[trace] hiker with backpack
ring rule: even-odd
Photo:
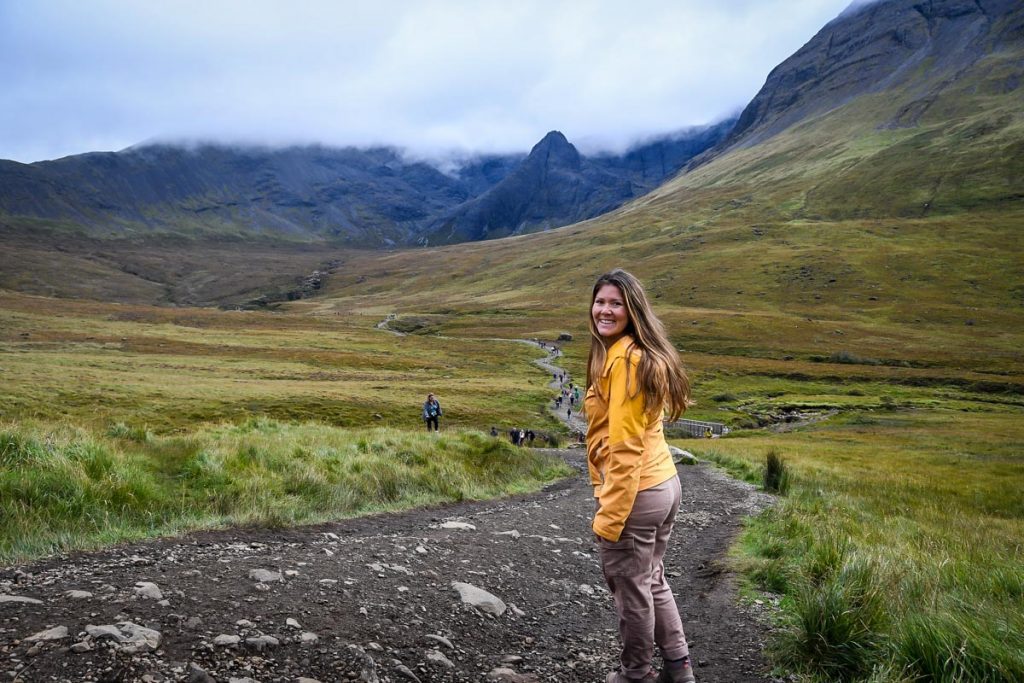
[[[436,434],[439,430],[439,418],[443,413],[440,405],[433,393],[428,393],[427,399],[423,406],[422,413],[422,417],[426,424],[428,432],[432,431]],[[433,425],[433,430],[430,429]]]

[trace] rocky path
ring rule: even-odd
[[[614,665],[617,650],[613,604],[603,585],[589,531],[590,496],[583,477],[575,477],[534,495],[287,530],[241,529],[127,546],[0,570],[0,639],[0,668],[7,680],[36,681],[318,681],[599,681]],[[666,564],[680,603],[701,682],[729,683],[764,681],[759,629],[753,616],[738,608],[722,558],[742,518],[764,504],[757,493],[705,466],[681,467],[684,503]],[[456,588],[461,582],[487,591],[503,603],[467,605]],[[583,450],[575,449],[556,453],[583,468]]]

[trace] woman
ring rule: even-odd
[[[619,618],[619,632],[622,643],[621,668],[607,676],[606,683],[653,681],[660,683],[690,683],[695,680],[689,658],[688,648],[674,597],[664,575],[663,558],[680,501],[680,483],[663,433],[662,420],[665,411],[674,421],[691,404],[689,382],[678,355],[649,304],[641,283],[629,273],[618,269],[599,277],[594,287],[589,325],[592,339],[588,363],[585,405],[588,418],[587,438],[589,473],[597,504],[592,528],[597,537],[603,574],[614,599]],[[666,664],[658,676],[651,668],[656,643]]]

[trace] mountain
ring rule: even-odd
[[[394,150],[383,148],[365,150],[310,147],[275,150],[235,148],[208,145],[192,149],[169,146],[148,146],[117,153],[93,153],[33,164],[3,163],[0,167],[0,212],[9,219],[30,217],[74,225],[92,235],[176,233],[263,234],[297,237],[333,238],[344,243],[378,246],[406,241],[418,224],[436,212],[465,201],[469,195],[464,183],[425,163],[407,163]],[[503,165],[499,164],[491,175],[500,178]]]
[[[426,163],[408,161],[395,149],[296,147],[283,149],[239,148],[208,145],[191,148],[163,145],[144,146],[116,153],[92,153],[32,164],[0,161],[0,218],[9,230],[16,227],[37,231],[50,225],[99,237],[178,235],[204,236],[259,235],[302,240],[322,240],[354,246],[377,247],[437,241],[438,221],[444,216],[471,215],[477,224],[497,227],[489,236],[508,234],[526,222],[529,229],[556,227],[609,210],[641,192],[645,180],[648,186],[681,167],[689,157],[682,150],[703,150],[719,139],[700,131],[647,144],[664,148],[664,164],[636,163],[650,155],[636,150],[621,158],[607,155],[593,163],[583,160],[565,139],[554,149],[549,134],[530,155],[489,155],[469,160],[453,173],[445,173]],[[487,229],[456,230],[442,241],[487,237]],[[537,160],[551,146],[550,168]],[[474,203],[501,184],[496,197]]]
[[[649,191],[683,167],[687,161],[722,140],[733,127],[735,120],[729,119],[713,126],[691,129],[672,137],[662,137],[638,146],[623,155],[604,154],[589,158],[583,157],[561,132],[552,131],[533,148],[527,158],[503,179],[483,194],[451,210],[428,227],[424,241],[434,243],[472,241],[546,230],[599,216]]]
[[[1002,57],[1015,55],[1024,37],[1024,22],[1018,0],[879,0],[872,2],[855,2],[767,76],[765,85],[743,111],[728,137],[697,163],[730,149],[755,145],[792,126],[831,112],[863,96],[886,94],[899,106],[890,111],[888,119],[873,121],[879,129],[915,128],[943,95],[962,85],[976,86],[978,77],[996,79],[987,85],[997,95],[1018,89],[1022,75],[1019,67],[1001,71]]]

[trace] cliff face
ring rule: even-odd
[[[914,116],[927,107],[928,99],[988,54],[1023,40],[1024,22],[1020,0],[881,0],[869,3],[855,3],[815,35],[807,44],[771,72],[763,88],[743,111],[730,137],[716,150],[756,144],[805,119],[828,112],[860,95],[888,91],[896,93],[896,99],[907,100],[906,120],[893,120],[892,125],[912,125]]]

